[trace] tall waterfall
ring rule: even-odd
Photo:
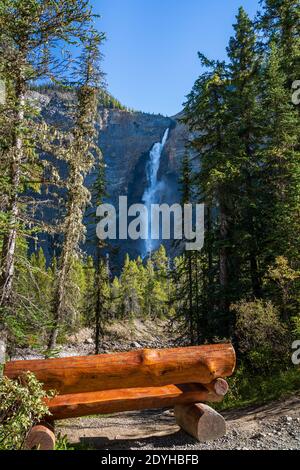
[[[150,152],[150,158],[146,168],[147,182],[147,187],[144,193],[143,198],[143,202],[148,210],[148,237],[145,241],[145,256],[152,252],[156,244],[156,240],[151,240],[151,228],[150,219],[151,209],[151,205],[157,203],[157,188],[158,182],[157,178],[160,165],[160,161],[163,150],[169,135],[169,129],[166,129],[161,142],[158,142],[154,144]]]

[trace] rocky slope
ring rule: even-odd
[[[149,319],[136,319],[119,321],[115,320],[107,324],[100,344],[100,348],[99,352],[105,354],[109,353],[130,351],[134,349],[149,348],[170,348],[178,345],[174,338],[177,338],[180,325],[173,321],[158,319],[153,320]],[[95,350],[93,329],[85,328],[66,338],[64,345],[59,348],[58,357],[65,357],[93,355]],[[16,350],[10,360],[20,360],[43,359],[43,353],[27,348],[21,348]],[[181,341],[179,345],[185,345]]]

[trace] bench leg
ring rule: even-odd
[[[29,432],[26,438],[25,443],[25,449],[30,450],[54,450],[55,446],[55,439],[54,428],[51,424],[47,423],[40,423],[40,424],[33,426]]]
[[[186,432],[195,438],[200,442],[204,442],[217,439],[225,435],[226,433],[226,423],[224,418],[212,408],[204,404],[194,404],[190,405],[178,405],[174,407],[176,421],[179,426]]]

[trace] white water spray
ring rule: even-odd
[[[155,240],[151,240],[151,228],[150,219],[151,209],[151,205],[157,203],[156,199],[157,187],[158,183],[157,178],[160,165],[160,161],[163,150],[169,135],[169,129],[166,129],[162,141],[154,144],[150,152],[150,159],[147,165],[146,171],[147,177],[147,183],[148,185],[144,193],[143,198],[143,202],[147,208],[148,212],[148,236],[145,242],[145,255],[151,254],[151,253],[155,247]]]

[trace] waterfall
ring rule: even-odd
[[[157,178],[160,165],[160,161],[163,149],[165,145],[168,138],[169,133],[169,129],[166,129],[163,136],[162,141],[154,144],[150,152],[150,157],[146,169],[147,183],[147,187],[145,191],[142,199],[144,203],[148,210],[148,237],[145,241],[145,256],[152,252],[155,247],[155,242],[157,241],[151,239],[151,228],[150,219],[151,209],[151,205],[157,203],[156,196],[158,183]]]

